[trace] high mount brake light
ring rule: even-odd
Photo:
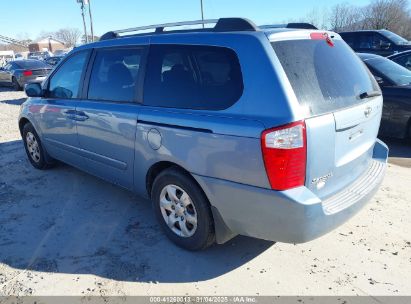
[[[306,129],[304,121],[299,121],[279,127],[266,130],[262,133],[261,142],[263,156],[266,172],[272,189],[277,190],[286,190],[304,185],[306,172]]]
[[[310,38],[313,40],[325,40],[329,46],[333,47],[334,45],[334,43],[331,38],[328,34],[329,33],[323,32],[324,33],[318,32],[314,32],[310,34]]]

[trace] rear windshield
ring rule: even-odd
[[[22,61],[16,62],[17,65],[23,69],[46,69],[51,67],[45,63],[41,61],[37,61],[33,60],[34,61]]]
[[[343,108],[352,106],[363,101],[358,97],[361,93],[379,90],[378,86],[371,74],[359,58],[343,40],[334,40],[334,46],[329,46],[325,40],[314,40],[293,40],[273,42],[272,45],[282,65],[300,104],[308,109],[311,115],[316,115],[334,111]]]

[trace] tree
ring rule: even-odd
[[[411,17],[410,12],[408,6],[409,4],[407,0],[374,0],[369,5],[364,8],[363,13],[364,24],[366,28],[371,29],[386,29],[394,32],[402,36],[406,36],[409,40],[411,37]]]
[[[61,40],[68,48],[73,47],[77,44],[78,41],[81,36],[81,32],[79,29],[75,28],[64,28],[55,32],[53,36],[57,39]]]
[[[88,43],[93,42],[95,42],[100,40],[100,36],[94,36],[92,40],[92,36],[91,35],[87,35],[87,39]],[[81,37],[81,43],[84,43],[82,44],[86,43],[85,37],[84,33]]]
[[[50,37],[57,39],[64,43],[68,48],[73,47],[76,45],[79,40],[81,36],[81,32],[79,29],[75,28],[62,28],[55,32],[51,32],[43,31],[38,35],[37,39],[42,39]]]
[[[283,22],[280,23],[309,23],[315,26],[320,29],[328,29],[329,25],[328,18],[328,11],[327,7],[323,7],[321,8],[315,7],[310,10],[304,17],[293,18],[289,18],[281,21]]]
[[[329,25],[329,21],[327,17],[328,15],[328,9],[325,7],[320,8],[316,7],[311,10],[305,17],[300,19],[300,22],[306,22],[311,24],[315,26],[320,29],[328,29]]]
[[[357,30],[362,28],[363,20],[362,8],[351,5],[347,3],[342,3],[336,5],[332,7],[331,12],[329,16],[329,20],[330,24],[332,30],[337,32],[349,30]]]
[[[49,37],[53,37],[55,36],[55,32],[44,31],[44,30],[40,32],[36,39],[37,40],[39,40],[44,39]]]

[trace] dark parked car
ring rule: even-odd
[[[380,135],[398,138],[411,138],[411,72],[405,68],[386,58],[373,54],[359,54],[360,58],[363,60],[377,80],[382,90],[384,102],[383,103],[383,111],[380,130]]]
[[[46,51],[39,51],[37,52],[30,52],[27,57],[29,59],[33,59],[44,60],[50,57],[51,57],[52,54],[50,52]]]
[[[410,50],[388,56],[387,58],[408,69],[411,70],[411,50]]]
[[[42,61],[29,59],[30,60],[18,60],[9,62],[5,66],[0,68],[0,84],[2,85],[13,86],[17,90],[21,90],[26,83],[30,83],[35,82],[40,83],[44,80],[51,70],[52,68],[51,66]]]
[[[54,66],[58,64],[62,59],[63,58],[65,57],[63,56],[53,56],[51,57],[50,57],[44,60],[46,63],[52,66]]]
[[[370,53],[379,55],[384,56],[388,56],[394,54],[398,52],[402,52],[406,50],[411,50],[411,43],[402,37],[394,33],[387,30],[368,30],[366,31],[362,31],[344,32],[340,33],[341,37],[345,40],[345,42],[353,48],[355,52],[362,53]]]

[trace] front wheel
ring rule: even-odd
[[[164,171],[158,175],[153,184],[151,195],[154,206],[154,211],[159,222],[169,239],[182,248],[189,250],[201,250],[206,248],[213,244],[215,239],[213,219],[208,201],[201,189],[189,176],[176,169],[172,168]]]
[[[32,124],[28,123],[23,126],[22,134],[24,145],[28,158],[30,162],[35,168],[40,169],[46,169],[50,167],[51,163],[47,163],[47,159],[51,159],[43,147],[39,137]]]

